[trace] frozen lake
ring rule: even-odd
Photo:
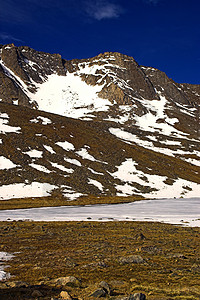
[[[190,226],[196,226],[200,227],[200,197],[193,198],[171,199],[146,200],[123,204],[103,205],[79,206],[65,206],[55,207],[35,208],[27,209],[5,210],[0,210],[0,221],[13,220],[23,220],[28,219],[36,221],[85,221],[89,220],[96,221],[110,221],[114,220],[123,221],[154,221],[175,224],[180,224]]]

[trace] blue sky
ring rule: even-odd
[[[40,51],[52,53],[59,53],[66,59],[91,57],[107,51],[117,51],[134,57],[138,63],[142,65],[155,67],[163,71],[171,78],[178,82],[185,82],[189,83],[200,84],[200,0],[194,0],[72,0],[0,0],[0,43],[3,44],[13,43],[18,46],[25,45]]]

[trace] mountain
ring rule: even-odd
[[[141,66],[131,57],[118,53],[105,52],[93,58],[65,60],[58,54],[52,54],[36,51],[28,47],[10,45],[0,45],[0,183],[0,199],[4,200],[13,198],[36,197],[52,197],[70,200],[82,197],[130,197],[128,196],[151,198],[200,196],[200,154],[199,123],[200,85],[179,84],[168,78],[165,73],[150,67]]]

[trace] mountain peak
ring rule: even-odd
[[[18,47],[10,44],[2,47],[0,51],[0,123],[2,132],[0,136],[1,148],[0,163],[8,168],[0,169],[2,177],[2,193],[7,193],[12,184],[17,184],[21,188],[24,183],[26,190],[44,188],[44,194],[61,195],[69,198],[76,195],[132,196],[151,197],[169,197],[181,195],[196,195],[198,190],[200,166],[199,153],[199,119],[200,85],[179,84],[168,78],[166,74],[154,68],[141,66],[132,57],[116,52],[108,52],[102,53],[92,58],[65,60],[58,54],[51,54],[37,51],[28,47]]]

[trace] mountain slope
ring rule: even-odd
[[[65,61],[60,55],[38,52],[27,47],[16,47],[12,44],[1,47],[0,73],[0,131],[0,176],[1,180],[0,193],[1,199],[50,196],[63,197],[69,200],[88,195],[103,196],[123,196],[164,197],[199,196],[200,171],[199,110],[200,89],[199,85],[177,84],[160,71],[152,68],[139,66],[133,58],[117,53],[105,53],[90,59]]]

